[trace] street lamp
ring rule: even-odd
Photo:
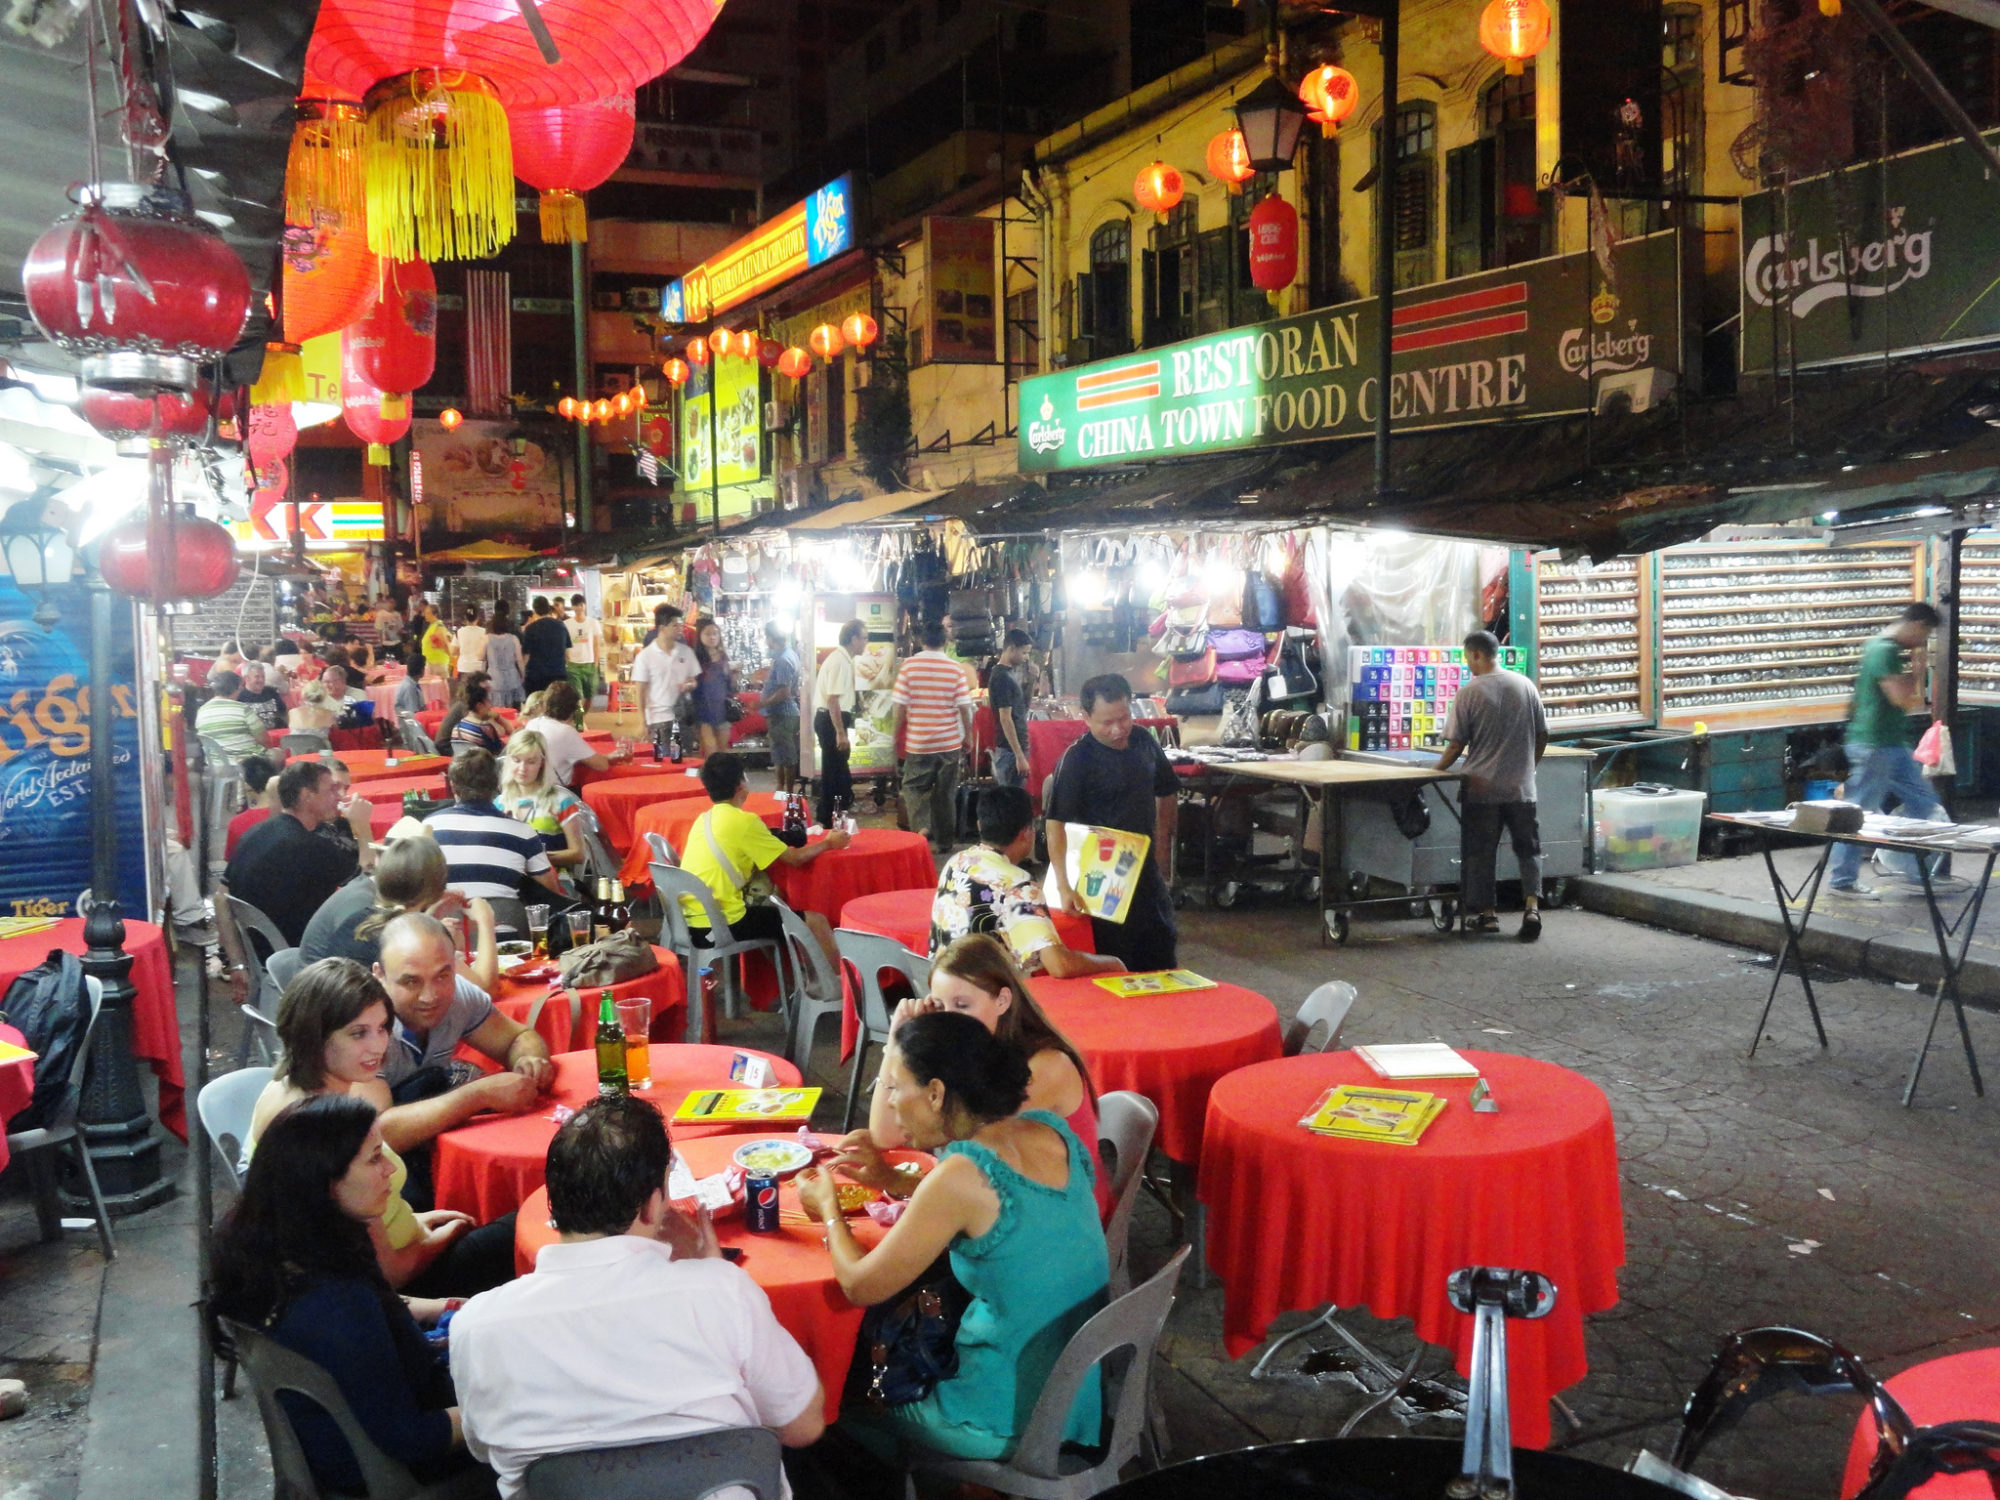
[[[1252,167],[1259,172],[1276,172],[1290,169],[1308,115],[1293,91],[1285,87],[1275,75],[1270,75],[1257,87],[1233,106]]]
[[[0,521],[0,557],[20,590],[37,589],[41,600],[32,617],[34,623],[46,629],[58,624],[62,615],[49,596],[50,585],[69,582],[76,556],[63,529],[49,525],[45,517],[46,500],[33,498],[15,503]]]

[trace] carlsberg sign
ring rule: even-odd
[[[1024,471],[1061,469],[1371,433],[1383,384],[1375,365],[1377,304],[1370,298],[1091,363],[1022,382],[1018,461]],[[1587,410],[1597,379],[1641,367],[1680,371],[1678,253],[1669,232],[1630,242],[1613,251],[1613,279],[1587,254],[1555,257],[1397,293],[1387,399],[1393,427],[1403,431]]]
[[[1837,364],[2000,340],[2000,287],[1995,284],[1996,231],[2000,231],[2000,182],[1986,180],[1979,157],[1963,141],[1952,141],[1793,184],[1788,208],[1779,193],[1751,194],[1743,204],[1743,254],[1739,287],[1742,311],[1741,366],[1747,373]]]

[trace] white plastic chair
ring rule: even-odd
[[[1157,1130],[1159,1111],[1150,1099],[1132,1091],[1114,1091],[1098,1096],[1097,1105],[1100,1171],[1108,1172],[1113,1209],[1104,1231],[1110,1258],[1110,1287],[1113,1297],[1121,1296],[1131,1289],[1127,1252],[1131,1220],[1151,1146]]]
[[[214,1077],[198,1092],[196,1106],[202,1129],[222,1163],[232,1186],[241,1189],[239,1164],[243,1159],[255,1103],[275,1071],[270,1066],[243,1067]]]
[[[664,834],[656,832],[647,832],[644,836],[654,860],[670,865],[677,866],[679,862],[678,854]]]
[[[842,928],[835,930],[836,945],[844,960],[855,968],[860,981],[859,1012],[862,1033],[857,1038],[842,1130],[853,1130],[866,1056],[870,1043],[886,1046],[890,1035],[891,1011],[881,986],[882,971],[901,973],[918,996],[928,992],[931,965],[928,959],[915,955],[898,940],[881,935]]]
[[[81,1092],[103,998],[102,982],[94,976],[83,976],[90,1009],[89,1018],[63,1094],[47,1124],[6,1133],[9,1158],[27,1158],[40,1233],[44,1241],[59,1238],[65,1225],[59,1206],[56,1173],[42,1152],[68,1147],[87,1188],[102,1252],[107,1262],[116,1257],[109,1217],[78,1119]]]
[[[433,755],[438,753],[437,746],[410,711],[400,711],[396,717],[396,723],[405,748],[416,754]]]
[[[732,966],[723,962],[756,952],[768,952],[778,966],[781,985],[785,974],[781,943],[768,939],[739,939],[734,936],[713,893],[702,880],[677,867],[654,862],[649,867],[662,909],[661,939],[680,959],[686,984],[687,1002],[687,1043],[702,1042],[709,1033],[700,977],[703,968],[713,968],[718,976],[718,989],[726,998],[736,994]],[[708,921],[709,943],[698,944],[678,898],[684,895],[697,901]]]
[[[1331,981],[1315,988],[1302,1003],[1294,1018],[1285,1028],[1282,1041],[1284,1055],[1289,1056],[1337,1050],[1345,1020],[1358,994],[1353,984],[1343,981]],[[1322,1025],[1325,1029],[1322,1039],[1316,1045],[1311,1042],[1312,1034]]]

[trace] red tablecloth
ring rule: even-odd
[[[776,865],[770,870],[779,894],[795,911],[819,911],[830,924],[838,924],[843,907],[857,898],[881,892],[924,886],[935,888],[938,871],[925,835],[891,829],[861,829],[846,848],[828,851],[804,866]]]
[[[380,748],[335,753],[348,768],[352,781],[358,784],[374,780],[405,779],[416,776],[442,774],[449,768],[449,756],[417,756],[398,754],[395,766],[387,766],[388,752]]]
[[[841,909],[837,926],[891,937],[920,956],[928,953],[931,913],[936,890],[935,884],[907,889],[883,891],[849,900]],[[1053,910],[1051,916],[1061,941],[1073,951],[1094,953],[1094,932],[1089,920]]]
[[[849,1302],[835,1280],[822,1228],[782,1217],[777,1233],[750,1234],[739,1211],[725,1215],[716,1225],[721,1244],[743,1250],[742,1267],[768,1296],[776,1319],[796,1339],[817,1370],[825,1393],[825,1418],[830,1424],[837,1416],[863,1313]],[[522,1203],[516,1223],[516,1267],[521,1275],[531,1274],[538,1252],[557,1237],[549,1221],[546,1191],[539,1189]],[[743,1136],[688,1140],[673,1126],[675,1146],[697,1178],[726,1169]],[[863,1213],[848,1216],[856,1239],[865,1251],[877,1245],[886,1231]],[[781,1217],[802,1213],[793,1181],[780,1183]],[[934,1160],[920,1151],[896,1150],[884,1153],[890,1162],[913,1161],[928,1165]]]
[[[33,1097],[33,1059],[23,1059],[0,1065],[0,1170],[4,1170],[9,1158],[4,1129],[6,1121],[26,1107]],[[26,1046],[23,1034],[11,1026],[0,1025],[0,1042],[19,1047]]]
[[[651,891],[650,865],[652,855],[644,835],[650,832],[662,832],[677,852],[684,851],[694,822],[713,804],[704,796],[696,797],[683,796],[642,806],[633,817],[631,843],[619,875],[628,896]],[[777,829],[783,821],[783,801],[773,793],[751,793],[744,803],[745,810],[760,817],[770,828]],[[775,881],[785,866],[775,866],[772,872]]]
[[[1922,1363],[1884,1381],[1885,1386],[1920,1427],[1960,1420],[2000,1421],[2000,1347],[1955,1354]],[[1876,1428],[1872,1417],[1865,1409],[1856,1424],[1840,1494],[1850,1498],[1864,1486],[1876,1448]],[[1992,1488],[1983,1473],[1936,1476],[1914,1492],[1928,1500],[1992,1500]]]
[[[611,848],[623,855],[635,844],[634,820],[639,810],[651,804],[698,797],[704,809],[709,802],[698,776],[681,771],[662,771],[652,766],[648,772],[592,781],[584,785],[578,793],[595,814]]]
[[[699,759],[690,758],[677,767],[664,764],[655,758],[649,746],[642,746],[631,761],[615,762],[604,770],[597,770],[583,764],[576,765],[572,772],[572,788],[580,793],[584,788],[604,781],[636,777],[647,777],[699,768]],[[593,749],[608,754],[617,749],[611,735],[585,735]]]
[[[333,728],[326,731],[329,743],[334,752],[365,751],[381,752],[386,744],[380,724],[371,724],[357,728]],[[267,730],[264,737],[267,746],[280,747],[288,730],[281,728]]]
[[[572,1035],[567,994],[558,987],[552,995],[549,981],[514,981],[503,974],[493,996],[497,1008],[509,1018],[525,1024],[536,1000],[547,993],[550,997],[535,1026],[553,1054],[593,1046],[602,985],[589,987],[580,992],[581,1029]],[[662,967],[653,972],[611,987],[614,999],[644,997],[652,1000],[652,1038],[677,1041],[685,1034],[685,980],[677,957],[670,951],[655,945],[652,951]]]
[[[388,800],[398,803],[407,792],[418,791],[435,801],[449,796],[447,777],[440,773],[433,772],[404,777],[400,775],[372,778],[357,785],[356,792],[373,802]]]
[[[547,1148],[557,1128],[551,1109],[557,1102],[576,1110],[598,1094],[595,1051],[575,1051],[556,1055],[554,1088],[532,1112],[511,1116],[487,1116],[437,1137],[433,1165],[437,1207],[465,1211],[485,1224],[515,1209],[544,1182]],[[711,1045],[654,1044],[650,1050],[653,1087],[642,1094],[669,1116],[695,1088],[726,1086],[735,1048]],[[797,1125],[773,1133],[769,1126],[670,1125],[676,1141],[710,1135],[789,1134]],[[758,1053],[768,1059],[780,1084],[794,1087],[801,1082],[797,1068],[779,1057]]]
[[[132,1047],[134,1056],[150,1065],[158,1081],[160,1122],[185,1142],[187,1138],[181,1048],[172,965],[161,928],[128,918],[125,922],[124,950],[134,958],[130,977],[136,993],[132,1008]],[[81,955],[85,949],[83,918],[68,918],[48,930],[0,941],[0,995],[19,974],[40,965],[53,948]]]
[[[1446,1278],[1462,1266],[1491,1265],[1535,1269],[1553,1278],[1560,1295],[1548,1318],[1509,1324],[1510,1420],[1516,1445],[1545,1448],[1550,1437],[1549,1398],[1587,1373],[1582,1316],[1614,1306],[1625,1250],[1615,1134],[1609,1103],[1596,1084],[1564,1068],[1531,1059],[1467,1051],[1495,1091],[1497,1114],[1472,1113],[1469,1080],[1427,1080],[1420,1086],[1450,1101],[1417,1147],[1315,1137],[1297,1124],[1329,1085],[1381,1083],[1351,1052],[1310,1055],[1246,1067],[1221,1080],[1211,1093],[1200,1165],[1199,1194],[1208,1208],[1208,1260],[1225,1285],[1224,1348],[1236,1359],[1256,1345],[1279,1313],[1327,1303],[1368,1307],[1377,1318],[1413,1317],[1419,1338],[1451,1348],[1461,1372],[1469,1373],[1473,1319],[1450,1308]]]
[[[1086,722],[1080,718],[1063,720],[1030,720],[1028,727],[1029,764],[1026,787],[1039,813],[1042,783],[1054,770],[1063,752],[1087,731]],[[1177,742],[1178,720],[1169,718],[1135,718],[1135,725],[1149,729],[1170,742]]]
[[[437,703],[417,713],[414,717],[427,736],[435,740],[448,710],[448,704],[444,702],[444,684],[437,682]],[[496,708],[497,714],[510,725],[518,723],[518,711],[509,707]],[[427,681],[427,696],[430,685]]]

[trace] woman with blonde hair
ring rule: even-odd
[[[300,691],[300,704],[289,712],[287,721],[290,731],[326,733],[339,721],[344,710],[334,705],[324,685],[316,679],[306,683]]]
[[[427,832],[393,838],[376,861],[372,875],[357,876],[330,896],[308,923],[300,944],[302,962],[308,965],[328,957],[350,958],[368,967],[378,961],[381,932],[390,920],[407,911],[423,911],[445,922],[457,918],[470,924],[474,937],[474,957],[469,961],[460,953],[457,962],[459,976],[491,994],[499,977],[494,910],[486,900],[447,890],[448,865],[441,847]]]
[[[501,787],[498,803],[501,811],[528,825],[540,836],[550,862],[559,868],[580,867],[585,861],[584,820],[588,810],[577,794],[556,780],[543,736],[536,730],[520,729],[510,737],[500,761]]]

